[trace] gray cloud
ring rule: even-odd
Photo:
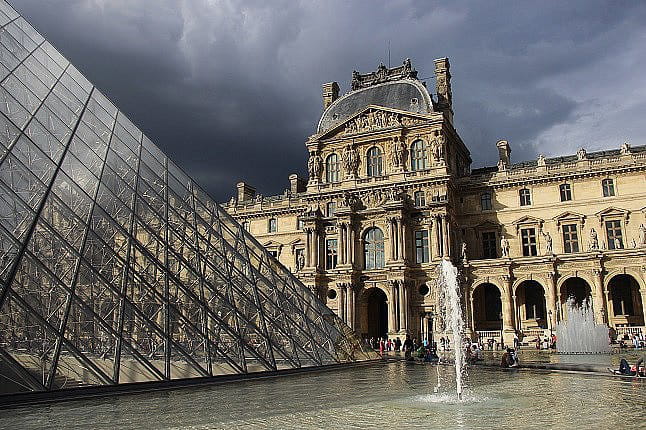
[[[60,0],[52,3],[39,0],[15,0],[17,9],[147,133],[163,150],[221,201],[229,198],[238,179],[253,183],[264,194],[280,193],[287,185],[287,174],[305,171],[305,139],[312,133],[321,110],[320,83],[336,80],[346,89],[352,69],[372,71],[380,61],[387,62],[386,47],[389,41],[393,65],[410,56],[422,77],[432,76],[434,58],[448,56],[452,62],[455,122],[474,159],[474,167],[495,163],[495,141],[503,137],[511,142],[514,160],[572,152],[581,145],[591,149],[617,146],[626,139],[634,144],[646,144],[644,123],[646,86],[644,55],[646,5],[636,2],[577,1],[542,4],[514,2],[442,2],[392,1],[326,2],[190,0]]]

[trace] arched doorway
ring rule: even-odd
[[[644,326],[644,320],[643,305],[641,298],[638,282],[631,275],[625,274],[621,274],[612,277],[608,284],[609,298],[610,300],[609,309],[612,313],[610,317],[613,326]]]
[[[536,281],[532,280],[525,280],[517,287],[516,294],[519,318],[521,322],[521,329],[543,328],[547,328],[545,291],[542,285]]]
[[[361,302],[361,315],[360,319],[362,336],[369,338],[381,338],[386,337],[389,329],[388,324],[388,309],[387,296],[380,288],[374,287],[364,291]]]
[[[561,287],[561,303],[564,304],[571,299],[573,299],[576,306],[580,307],[585,300],[589,305],[591,302],[591,287],[584,279],[577,277],[571,277],[566,280]]]
[[[477,331],[502,330],[502,310],[501,293],[499,289],[496,285],[489,283],[485,283],[477,286],[473,292],[473,313],[474,329]]]

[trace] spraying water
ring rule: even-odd
[[[592,308],[585,299],[581,306],[577,306],[574,299],[570,298],[567,302],[567,321],[562,321],[558,323],[556,327],[557,339],[557,350],[561,353],[571,353],[575,354],[588,353],[609,353],[610,351],[608,332],[608,327],[604,324],[595,324],[593,315]]]
[[[464,325],[460,300],[460,290],[458,280],[458,272],[456,267],[448,260],[442,260],[439,267],[439,277],[438,282],[440,289],[440,306],[444,323],[444,333],[452,333],[452,343],[454,346],[454,356],[456,380],[456,390],[459,399],[462,399],[463,385],[463,374],[465,363],[464,350],[462,346],[462,337]]]

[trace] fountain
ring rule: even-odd
[[[440,288],[440,309],[444,326],[444,333],[452,333],[452,343],[454,347],[454,356],[456,388],[458,399],[462,400],[463,384],[463,375],[465,363],[464,350],[462,346],[463,331],[464,325],[462,314],[462,309],[460,299],[460,291],[458,279],[458,269],[448,260],[442,260],[439,266],[439,275],[438,284]]]
[[[566,302],[567,310],[567,319],[560,322],[556,325],[557,343],[557,352],[567,354],[587,354],[610,353],[608,333],[608,326],[604,324],[595,324],[593,315],[592,308],[585,299],[579,307],[572,297]]]

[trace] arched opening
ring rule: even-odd
[[[608,284],[608,288],[610,301],[609,308],[612,313],[610,317],[615,327],[630,326],[644,326],[643,304],[641,300],[638,282],[631,275],[625,274],[621,274],[613,277]]]
[[[389,329],[388,324],[388,306],[386,294],[379,288],[374,287],[367,290],[363,293],[360,312],[361,314],[360,319],[362,336],[370,338],[381,338],[386,337]]]
[[[474,329],[477,331],[502,330],[502,309],[501,294],[499,288],[493,284],[488,283],[477,286],[473,293],[473,313]]]
[[[545,292],[543,286],[536,281],[532,280],[528,280],[522,282],[518,287],[516,291],[517,304],[518,308],[519,318],[521,322],[521,329],[526,329],[547,328],[546,307]]]
[[[365,269],[368,270],[383,268],[385,263],[384,256],[384,236],[382,230],[376,227],[374,227],[367,230],[364,236],[364,261]]]
[[[561,287],[561,303],[564,304],[571,299],[573,299],[576,306],[580,307],[585,300],[589,305],[591,302],[591,287],[584,279],[577,277],[573,277],[566,280]]]

